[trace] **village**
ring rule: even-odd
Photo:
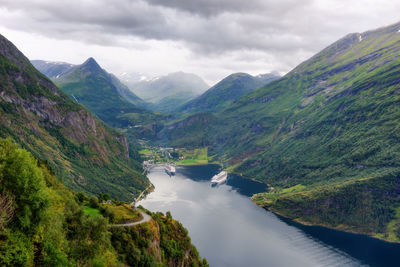
[[[177,148],[155,147],[145,146],[145,148],[139,151],[139,152],[143,159],[143,165],[144,169],[148,171],[151,165],[160,164],[164,164],[168,163],[176,165],[200,165],[207,164],[211,163],[212,159],[211,157],[208,157],[208,147],[202,148],[193,149],[181,148]]]

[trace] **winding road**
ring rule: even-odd
[[[133,226],[144,223],[148,222],[151,218],[148,214],[142,211],[140,211],[141,214],[143,218],[142,220],[130,223],[122,224],[117,224],[109,225],[112,227],[128,227]],[[146,189],[142,191],[135,201],[134,201],[131,203],[130,204],[131,207],[134,207],[136,204],[136,202],[140,201],[143,195],[146,191],[147,190],[151,188],[152,184],[150,184]]]
[[[151,217],[151,215],[150,217],[147,213],[140,211],[142,212],[140,212],[143,218],[142,220],[130,223],[122,224],[114,224],[110,226],[113,227],[127,227],[134,226],[140,224],[145,223],[149,221],[150,221]]]
[[[132,207],[136,205],[136,202],[140,201],[143,195],[147,190],[151,188],[152,184],[150,184],[147,188],[142,191],[136,199],[137,200],[134,200],[131,204],[130,202],[130,206],[132,206]]]

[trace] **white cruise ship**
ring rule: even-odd
[[[176,169],[174,165],[167,163],[165,166],[165,170],[167,173],[167,174],[171,175],[175,175]]]
[[[211,180],[211,185],[214,186],[219,185],[226,182],[227,180],[228,173],[226,171],[222,171],[216,175],[213,176]]]

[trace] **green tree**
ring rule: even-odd
[[[18,147],[11,139],[4,139],[0,141],[0,192],[3,194],[8,194],[12,196],[14,200],[15,215],[12,224],[15,228],[23,231],[29,234],[33,234],[42,217],[42,215],[49,203],[49,197],[42,173],[35,158],[27,151]]]
[[[67,230],[67,238],[70,242],[71,247],[70,256],[75,259],[81,264],[85,265],[89,261],[101,258],[104,251],[111,246],[110,239],[110,234],[108,231],[107,219],[103,217],[90,217],[84,214],[83,208],[72,201],[68,201],[66,206],[65,215],[66,217],[65,222],[65,226]]]

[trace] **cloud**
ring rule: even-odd
[[[241,49],[256,49],[260,50],[293,49],[303,44],[286,17],[292,17],[294,12],[298,12],[299,4],[294,0],[283,0],[278,6],[270,1],[214,1],[210,0],[194,1],[172,1],[110,0],[88,1],[74,0],[68,1],[68,5],[61,4],[57,1],[34,0],[30,1],[12,0],[1,0],[0,5],[11,15],[8,20],[4,20],[7,26],[19,30],[31,31],[55,38],[75,39],[102,45],[119,45],[121,37],[133,36],[145,39],[165,40],[183,42],[198,53],[215,54]],[[304,0],[301,6],[305,6],[311,0]]]
[[[195,1],[179,0],[172,0],[168,1],[160,0],[147,0],[149,3],[188,12],[202,16],[211,17],[223,13],[261,13],[267,16],[274,14],[282,14],[289,10],[295,9],[301,6],[305,6],[310,4],[313,0],[305,0],[301,1],[293,0],[282,0],[278,3],[274,0],[249,0],[245,1],[239,0],[221,0],[217,1],[213,0],[199,0]]]
[[[246,0],[132,0],[76,0],[64,1],[42,0],[0,0],[0,19],[3,27],[28,33],[33,33],[56,40],[68,40],[108,47],[118,47],[137,50],[159,49],[167,52],[160,46],[170,47],[175,46],[174,51],[184,51],[182,58],[187,58],[189,65],[194,61],[213,64],[222,60],[226,63],[223,72],[227,72],[229,66],[246,66],[242,71],[258,71],[263,63],[266,71],[288,71],[300,62],[349,32],[362,31],[396,22],[400,7],[398,1],[380,0],[347,1],[343,0]],[[164,55],[159,60],[169,60],[169,55]]]

